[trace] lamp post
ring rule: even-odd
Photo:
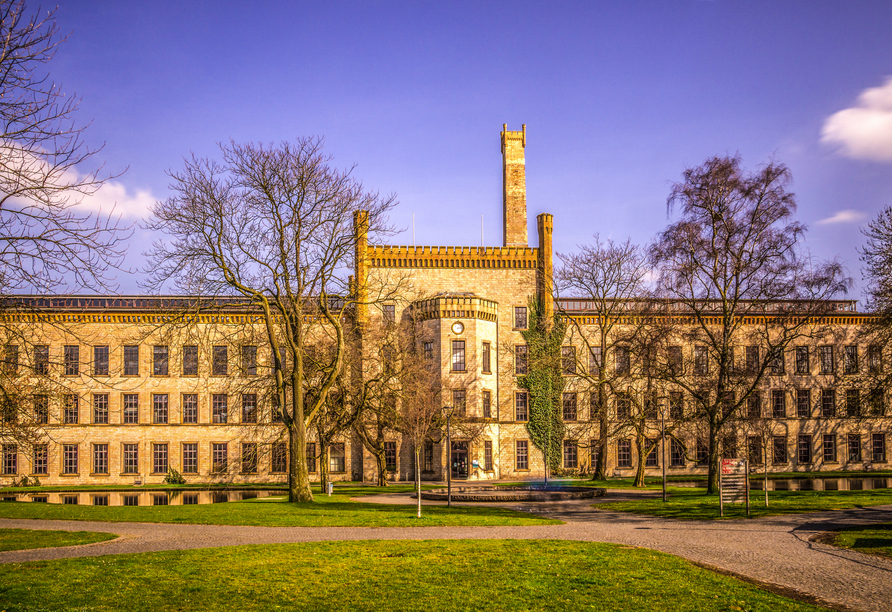
[[[665,423],[666,403],[661,401],[661,435],[662,457],[662,498],[663,502],[667,502],[667,486],[666,465],[667,461],[665,431]]]
[[[444,411],[446,411],[447,429],[447,499],[447,507],[451,507],[451,473],[452,469],[451,450],[451,437],[450,420],[454,407],[450,406],[444,406]]]

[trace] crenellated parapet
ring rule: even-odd
[[[489,269],[536,269],[538,254],[538,249],[526,247],[469,247],[447,246],[405,246],[379,245],[368,247],[367,258],[370,267],[377,268],[466,268]]]
[[[413,311],[419,320],[454,318],[470,318],[491,321],[495,321],[498,313],[498,302],[471,295],[461,295],[449,294],[418,301],[412,304]]]

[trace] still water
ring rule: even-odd
[[[885,489],[892,488],[892,477],[860,477],[854,478],[839,477],[835,478],[806,478],[768,479],[768,491],[847,491]],[[764,480],[759,474],[750,474],[750,490],[763,490]],[[671,482],[669,486],[698,487],[706,487],[706,481],[698,481],[694,482]]]
[[[149,506],[210,504],[287,495],[285,491],[269,490],[235,491],[199,491],[154,489],[142,491],[100,491],[66,492],[5,493],[0,496],[0,501],[32,502],[58,504],[110,506]]]

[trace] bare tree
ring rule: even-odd
[[[783,368],[785,350],[795,339],[815,333],[815,320],[835,306],[826,300],[847,289],[851,282],[843,276],[839,262],[815,263],[800,251],[798,242],[806,227],[792,220],[796,205],[793,193],[789,191],[790,173],[786,166],[771,162],[750,175],[742,170],[739,157],[709,158],[703,165],[685,170],[682,181],[673,185],[667,204],[670,212],[677,207],[681,218],[664,230],[650,250],[651,261],[659,272],[659,289],[677,311],[679,345],[692,347],[688,368],[679,368],[668,355],[664,370],[668,381],[684,389],[693,401],[697,415],[706,421],[708,432],[709,473],[708,492],[713,493],[718,489],[719,439],[726,421],[738,412],[769,371]],[[746,355],[745,368],[740,350],[735,356],[734,347],[743,343],[756,347]]]
[[[337,170],[330,165],[331,157],[323,153],[322,139],[302,137],[293,143],[284,142],[277,146],[233,143],[221,146],[222,160],[188,158],[182,171],[171,173],[173,197],[155,204],[148,228],[170,235],[170,242],[158,241],[151,250],[148,287],[157,290],[169,282],[188,293],[198,295],[241,295],[257,310],[272,355],[275,392],[289,440],[289,500],[312,501],[306,457],[307,432],[324,405],[343,368],[350,332],[350,311],[355,302],[350,295],[347,272],[357,249],[357,236],[369,232],[376,236],[387,231],[386,214],[395,205],[395,197],[366,191],[350,170]],[[316,377],[310,394],[307,387],[305,363],[308,346],[315,344],[330,344],[330,361],[314,370]],[[354,231],[354,218],[363,231]],[[292,367],[283,365],[283,354]]]

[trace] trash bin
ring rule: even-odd
[[[330,481],[327,485],[328,492],[328,496],[331,496],[333,492],[333,483],[331,482]]]

